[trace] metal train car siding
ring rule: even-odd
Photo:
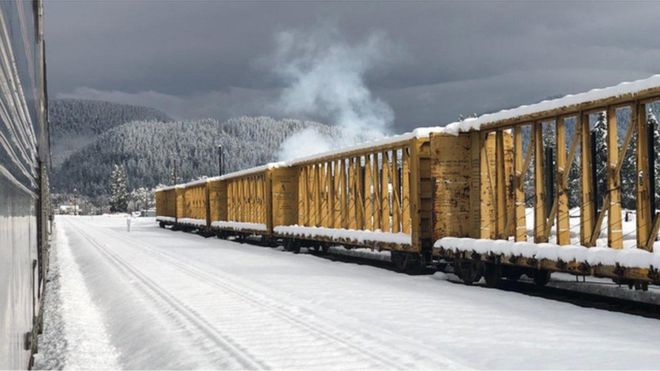
[[[45,67],[42,13],[42,1],[0,1],[0,99],[0,365],[0,369],[19,369],[31,366],[31,355],[36,349],[36,336],[40,328],[41,318],[40,312],[47,267],[47,240],[48,186],[47,169],[49,162],[49,132],[46,115]]]
[[[220,237],[258,235],[266,242],[283,244],[286,250],[297,252],[302,247],[326,249],[331,245],[389,251],[393,265],[401,271],[415,272],[427,266],[449,267],[468,285],[485,277],[487,285],[496,286],[502,279],[515,280],[526,274],[541,286],[547,283],[553,271],[610,278],[616,282],[643,291],[651,284],[660,284],[660,251],[654,246],[660,227],[660,212],[655,209],[655,144],[648,139],[658,122],[646,119],[649,112],[660,105],[660,74],[649,78],[468,119],[442,127],[418,129],[414,132],[285,163],[275,163],[204,180],[157,189],[157,219],[160,225]],[[624,158],[633,159],[636,165],[626,184],[635,184],[636,208],[624,212],[635,215],[633,220],[623,221],[621,201],[622,166]],[[606,161],[597,156],[591,145],[596,140],[607,141]],[[597,187],[595,166],[602,165],[608,170],[602,177],[607,187]],[[606,125],[605,134],[595,129],[595,125]],[[578,196],[569,201],[570,193]]]

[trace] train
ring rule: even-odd
[[[653,251],[660,224],[659,214],[654,211],[651,179],[655,147],[648,140],[648,107],[660,99],[660,75],[651,78],[466,119],[442,127],[420,128],[408,133],[286,162],[276,162],[223,175],[156,189],[156,220],[162,228],[197,232],[206,236],[243,239],[253,235],[268,244],[282,245],[286,251],[299,252],[302,247],[323,251],[334,245],[390,252],[393,267],[402,272],[416,273],[432,267],[450,269],[468,285],[485,278],[487,285],[496,287],[504,280],[517,280],[526,275],[539,285],[546,285],[553,272],[609,278],[620,284],[642,290],[660,283],[660,253]],[[623,233],[621,201],[621,163],[629,147],[634,147],[637,170],[635,224],[631,232]],[[591,145],[595,139],[608,140],[606,190],[595,187],[593,168],[598,160]],[[595,138],[594,120],[601,111],[607,116],[607,138]],[[568,189],[569,169],[577,165],[579,189]],[[578,216],[569,209],[569,192],[579,192]],[[626,113],[629,119],[616,121]]]
[[[32,356],[37,350],[37,338],[41,329],[46,276],[48,267],[49,203],[48,171],[50,164],[49,131],[47,111],[45,47],[43,31],[43,5],[41,0],[0,2],[0,117],[0,223],[0,369],[18,369],[29,368],[34,360]]]

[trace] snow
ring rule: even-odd
[[[156,220],[158,221],[169,222],[176,222],[176,218],[167,216],[156,216]]]
[[[187,224],[199,226],[207,226],[206,219],[183,218],[181,218],[177,220],[179,221],[178,222],[182,224]]]
[[[227,221],[214,221],[211,223],[212,227],[225,228],[229,228],[235,230],[245,230],[264,231],[268,231],[266,224],[258,223],[245,222]]]
[[[611,266],[618,265],[628,268],[645,268],[660,267],[660,254],[654,253],[639,249],[614,249],[603,247],[588,247],[576,245],[560,245],[548,243],[517,242],[506,240],[498,240],[446,237],[436,241],[433,247],[458,252],[474,251],[479,254],[490,254],[510,256],[519,256],[527,258],[546,259],[554,261],[586,263],[592,266],[601,265],[607,265]]]
[[[277,249],[202,237],[158,228],[153,218],[135,218],[131,232],[126,232],[123,218],[56,216],[56,229],[68,237],[67,249],[76,265],[58,263],[61,282],[75,283],[82,292],[63,291],[62,300],[77,303],[75,312],[83,317],[63,316],[65,329],[60,343],[72,344],[90,330],[95,339],[105,338],[114,349],[119,367],[127,369],[258,369],[443,369],[447,368],[526,369],[627,369],[656,368],[660,361],[660,349],[657,345],[660,321],[630,315],[580,307],[570,304],[505,291],[454,284],[443,274],[411,276],[367,265],[338,262],[307,254],[292,254]],[[89,363],[75,368],[118,368],[106,362],[108,353],[83,352]],[[46,351],[54,321],[47,320],[41,349]],[[50,365],[46,352],[38,365]],[[84,328],[73,324],[91,318]],[[107,337],[97,331],[104,326]],[[85,314],[93,309],[99,316]],[[58,255],[65,248],[58,243]],[[47,299],[47,313],[53,309]]]
[[[223,175],[214,177],[207,178],[183,184],[183,186],[190,186],[202,184],[206,183],[210,181],[226,180],[259,173],[272,169],[286,166],[286,162],[273,162],[263,165],[254,167],[242,170],[237,171]]]
[[[56,228],[56,240],[51,249],[49,279],[46,292],[44,321],[46,326],[40,338],[40,353],[36,355],[34,369],[119,369],[117,351],[111,343],[98,307],[93,301],[85,283],[85,278],[75,259],[65,230]]]
[[[311,227],[295,225],[289,226],[276,226],[273,232],[286,235],[290,235],[301,236],[305,238],[323,237],[332,238],[337,241],[346,240],[351,241],[355,241],[359,243],[372,242],[378,242],[402,244],[412,245],[412,239],[409,234],[399,233],[383,232],[379,230],[374,231],[366,230],[360,230],[337,228],[315,227]]]

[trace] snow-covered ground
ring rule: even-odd
[[[37,366],[61,368],[225,368],[229,369],[288,368],[322,369],[497,368],[517,369],[540,368],[657,368],[660,363],[660,321],[593,309],[503,291],[450,283],[444,274],[410,276],[370,266],[332,261],[307,254],[293,254],[274,249],[159,229],[153,218],[134,219],[129,233],[124,218],[111,216],[91,217],[57,217],[53,265],[47,300],[46,322]]]

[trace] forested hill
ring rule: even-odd
[[[56,168],[70,156],[92,142],[101,134],[110,129],[131,121],[173,121],[167,115],[155,109],[146,107],[91,100],[75,99],[54,99],[49,101],[49,119],[51,126],[51,134],[53,166]]]
[[[200,177],[218,175],[217,144],[223,144],[225,156],[225,171],[230,171],[247,168],[276,160],[278,148],[285,139],[304,128],[314,127],[321,133],[332,136],[336,134],[335,129],[321,123],[288,119],[278,120],[268,117],[243,117],[221,122],[214,120],[180,121],[176,122],[134,121],[116,127],[103,133],[92,143],[66,160],[53,176],[54,192],[69,193],[75,189],[82,194],[94,197],[108,195],[110,175],[114,164],[125,165],[130,189],[143,186],[148,187],[170,183],[172,170],[176,158],[179,181],[186,181]]]

